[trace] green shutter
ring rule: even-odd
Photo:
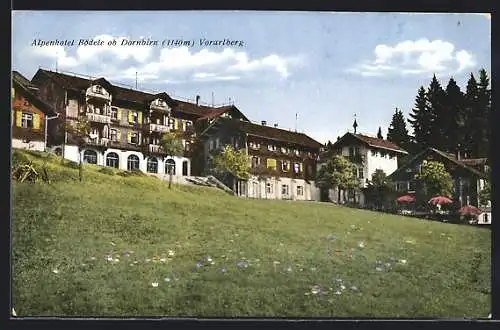
[[[22,113],[21,111],[17,111],[16,114],[16,126],[18,127],[22,127]]]
[[[138,115],[138,123],[141,124],[142,124],[142,112],[139,112]]]

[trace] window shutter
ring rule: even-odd
[[[36,129],[40,129],[40,115],[35,113],[33,113],[33,128]]]
[[[21,111],[17,111],[16,114],[16,126],[18,127],[22,127],[22,113]]]
[[[15,99],[15,89],[13,88],[11,88],[11,95],[12,99]]]
[[[116,129],[116,136],[117,142],[121,142],[121,131],[118,129]]]
[[[130,143],[131,143],[131,133],[129,130],[127,133],[127,142]]]
[[[121,115],[122,113],[121,109],[118,108],[117,111],[117,118],[120,122],[121,119]]]
[[[141,137],[141,133],[139,131],[138,136],[138,145],[141,145],[142,143]]]
[[[302,172],[303,172],[303,165],[301,162],[299,165],[299,171]]]
[[[128,111],[128,122],[131,123],[133,122],[133,115],[132,111]]]
[[[178,128],[178,120],[174,118],[173,120],[174,122],[174,129],[177,130]]]
[[[142,112],[139,112],[138,115],[138,123],[141,124],[142,124]]]

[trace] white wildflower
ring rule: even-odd
[[[158,282],[154,282],[150,284],[154,287],[158,287],[159,283],[158,285]]]
[[[58,269],[54,269],[51,271],[55,274],[58,274],[59,272],[59,270]]]

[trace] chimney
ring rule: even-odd
[[[274,125],[274,128],[277,128],[278,126],[278,124],[276,122]]]
[[[196,103],[197,107],[199,104],[200,96],[198,95],[196,95]]]
[[[266,126],[267,122],[264,120],[262,121],[261,122],[262,126]]]

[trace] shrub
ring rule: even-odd
[[[65,167],[66,166],[70,168],[77,169],[79,168],[79,164],[78,162],[70,161],[66,161],[65,163]]]
[[[112,168],[108,167],[103,167],[98,171],[101,173],[109,175],[115,175],[115,171]]]

